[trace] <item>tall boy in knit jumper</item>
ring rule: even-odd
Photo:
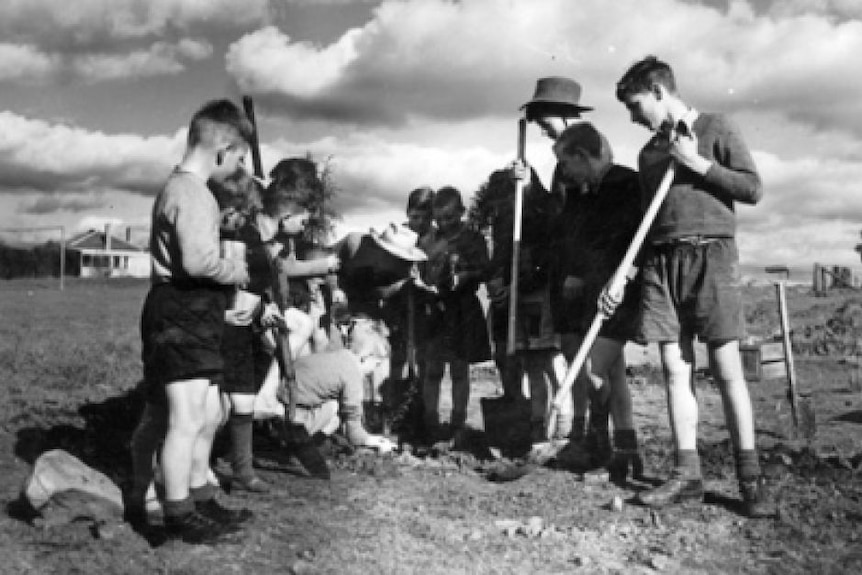
[[[693,342],[695,337],[706,343],[711,371],[719,388],[734,449],[744,514],[753,518],[772,513],[767,502],[756,449],[753,410],[740,359],[738,341],[741,336],[741,295],[736,242],[734,202],[754,204],[762,197],[761,181],[751,156],[736,125],[724,115],[700,113],[680,98],[670,66],[651,56],[633,65],[617,84],[616,96],[630,112],[631,120],[656,133],[639,154],[639,170],[646,201],[654,195],[671,160],[677,164],[674,180],[648,236],[642,270],[641,339],[658,342],[667,385],[670,423],[676,449],[675,472],[666,483],[637,495],[643,504],[655,507],[703,498],[703,480],[696,446],[698,407],[693,386],[694,357]],[[608,312],[622,295],[605,293],[600,302]]]

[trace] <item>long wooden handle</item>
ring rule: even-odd
[[[522,231],[523,198],[524,194],[524,181],[519,178],[516,182],[513,224],[512,261],[509,289],[509,300],[506,355],[512,355],[516,352],[518,295],[520,256],[520,247]],[[527,117],[521,117],[518,123],[518,135],[517,148],[518,158],[522,163],[525,158]]]
[[[276,328],[276,359],[286,384],[288,396],[286,403],[287,413],[287,421],[293,421],[295,411],[296,385],[292,354],[290,348],[288,331],[281,328]],[[269,260],[272,283],[272,299],[282,313],[287,309],[289,289],[287,275],[281,272],[277,255],[271,255]],[[245,113],[252,125],[253,129],[250,145],[252,154],[254,175],[263,178],[263,173],[256,120],[252,98],[248,96],[243,96],[242,100]]]
[[[799,424],[798,409],[799,400],[797,391],[795,371],[792,352],[789,321],[786,299],[785,283],[781,281],[775,283],[777,292],[785,365],[786,366],[788,387],[788,397],[791,408],[792,421],[794,428],[798,428]]]
[[[634,235],[620,264],[616,270],[609,284],[608,293],[618,293],[622,290],[629,279],[629,272],[652,224],[670,188],[675,174],[676,166],[675,161],[671,160],[655,195],[651,201]],[[600,309],[595,316],[567,372],[565,377],[551,404],[547,427],[548,437],[552,437],[556,428],[556,420],[565,401],[569,395],[570,389],[582,367],[603,323],[607,319]]]
[[[247,117],[251,123],[253,128],[252,137],[250,144],[252,156],[254,175],[260,178],[264,177],[261,160],[258,135],[258,130],[256,122],[253,100],[250,96],[243,96],[242,101],[244,110]]]

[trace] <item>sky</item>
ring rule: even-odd
[[[416,187],[455,185],[468,201],[490,174],[514,160],[519,107],[531,97],[538,77],[568,75],[583,85],[582,104],[596,108],[586,116],[609,137],[618,163],[633,167],[649,132],[633,124],[614,94],[615,83],[631,64],[651,53],[673,65],[682,98],[701,111],[729,113],[741,128],[763,177],[765,197],[755,206],[737,205],[741,262],[749,267],[783,265],[805,270],[814,263],[859,266],[854,246],[862,240],[862,80],[858,60],[862,50],[862,2],[849,0],[218,0],[3,0],[0,4],[0,241],[38,241],[91,229],[130,227],[134,238],[145,238],[153,199],[182,155],[188,119],[207,99],[248,95],[254,99],[265,171],[284,157],[311,155],[329,163],[340,191],[336,203],[343,217],[336,234],[403,221],[407,194]],[[527,158],[547,182],[553,163],[549,142],[534,125],[528,132]]]

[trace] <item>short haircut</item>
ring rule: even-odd
[[[671,93],[676,93],[676,83],[672,69],[668,64],[651,55],[632,65],[618,82],[616,89],[616,96],[618,100],[623,101],[631,95],[650,91],[656,83],[662,85]]]
[[[553,147],[568,156],[574,154],[576,150],[581,149],[594,158],[600,158],[603,152],[603,136],[590,122],[579,122],[568,127],[561,133]]]
[[[434,196],[432,203],[433,209],[441,209],[448,206],[453,206],[463,211],[465,209],[463,203],[461,194],[459,190],[451,186],[446,186],[439,189]]]
[[[433,189],[427,186],[423,186],[410,192],[407,204],[407,211],[417,210],[424,211],[431,211],[435,193]]]
[[[527,104],[525,111],[525,115],[528,122],[532,122],[543,116],[553,116],[565,118],[581,118],[580,110],[569,104],[552,102],[534,102]]]
[[[287,210],[295,210],[299,207],[307,209],[314,205],[314,201],[323,193],[323,183],[318,175],[316,163],[305,158],[291,158],[280,161],[270,173],[271,182],[263,194],[262,203],[264,212],[272,217]]]
[[[247,144],[251,142],[254,129],[251,123],[239,107],[230,100],[222,99],[208,102],[193,115],[189,127],[187,139],[187,146],[192,147],[201,145],[211,148],[215,148],[223,144],[232,145],[243,143]]]

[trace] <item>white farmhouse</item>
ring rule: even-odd
[[[130,230],[127,229],[125,240],[112,236],[110,226],[106,225],[104,231],[90,230],[72,238],[66,243],[67,259],[70,268],[67,273],[81,277],[132,277],[145,278],[150,276],[150,257],[147,251],[132,244],[130,240]]]

